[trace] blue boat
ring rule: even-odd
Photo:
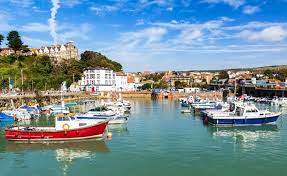
[[[221,112],[215,113],[215,112],[208,114],[207,115],[207,119],[210,124],[217,125],[255,125],[270,124],[274,124],[277,120],[281,113],[276,113],[265,110],[264,111],[260,110],[257,109],[255,105],[251,104],[247,104],[249,105],[236,106],[233,112]]]
[[[14,122],[14,118],[13,117],[8,115],[1,112],[0,113],[0,122]]]

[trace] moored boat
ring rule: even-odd
[[[5,114],[9,116],[11,116],[16,120],[30,120],[32,117],[30,113],[27,110],[23,109],[18,108],[20,109],[11,110],[1,111]]]
[[[0,112],[0,122],[13,122],[15,119],[14,120],[13,116],[10,116],[4,113]]]
[[[242,105],[237,105],[234,110],[233,112],[221,112],[215,113],[215,112],[207,114],[207,119],[210,124],[217,125],[256,125],[267,124],[271,124],[276,122],[281,113],[276,113],[265,110],[264,111],[260,110],[257,109],[255,105],[251,104],[244,104]]]
[[[74,117],[55,117],[55,127],[37,127],[17,126],[7,127],[5,130],[5,136],[7,140],[15,141],[30,142],[56,141],[61,141],[76,140],[92,138],[98,137],[102,137],[108,123],[108,119],[97,123],[93,122],[82,121]]]

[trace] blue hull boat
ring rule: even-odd
[[[281,113],[269,112],[271,111],[265,110],[258,110],[254,104],[243,104],[241,105],[236,105],[234,111],[230,112],[218,111],[210,111],[210,113],[207,112],[205,115],[208,116],[204,118],[204,120],[211,124],[216,125],[256,125],[267,124],[271,124],[276,122]]]
[[[218,119],[208,118],[208,122],[214,125],[253,125],[270,124],[275,123],[280,115],[274,115],[276,116],[272,116],[263,118],[251,118],[245,119],[247,118],[230,119]]]
[[[14,122],[14,118],[11,116],[5,114],[1,112],[0,113],[0,122]]]

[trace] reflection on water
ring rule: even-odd
[[[120,135],[127,134],[128,134],[129,130],[128,132],[127,124],[110,124],[112,125],[108,125],[108,128],[107,126],[109,132],[115,133]]]
[[[232,139],[234,143],[239,144],[244,148],[249,149],[255,149],[256,147],[257,142],[261,140],[267,140],[271,142],[276,140],[276,139],[279,135],[279,130],[277,126],[278,125],[265,125],[261,126],[249,126],[227,127],[223,127],[207,126],[208,130],[212,136],[212,137],[216,139],[221,138],[227,138]]]
[[[14,122],[0,122],[0,130],[5,128],[7,126],[13,125]]]
[[[58,163],[63,175],[68,175],[67,173],[69,169],[72,165],[75,160],[78,159],[88,159],[94,157],[98,153],[106,153],[110,152],[110,151],[105,142],[103,139],[99,140],[100,139],[91,139],[93,140],[77,141],[72,142],[54,143],[34,143],[32,144],[28,143],[24,143],[6,142],[5,149],[4,147],[5,152],[11,152],[15,153],[31,151],[54,151],[55,153],[55,158]]]

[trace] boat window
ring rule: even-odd
[[[249,109],[245,111],[247,112],[245,113],[253,113],[258,111],[255,109]]]
[[[58,117],[58,121],[63,121],[63,117]]]
[[[86,126],[88,124],[84,123],[79,123],[79,126]]]
[[[71,120],[75,120],[75,117],[70,117]]]
[[[63,120],[66,121],[70,121],[70,118],[68,117],[64,117]]]
[[[242,116],[243,112],[243,109],[241,108],[236,108],[236,115],[238,116]]]

